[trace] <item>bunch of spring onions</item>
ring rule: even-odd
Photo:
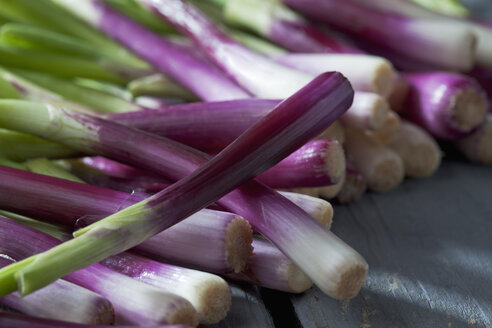
[[[1,313],[0,326],[93,327],[108,324],[165,327],[181,327],[216,323],[225,318],[233,300],[227,281],[234,280],[298,294],[315,285],[335,300],[355,298],[363,284],[369,266],[360,254],[329,231],[334,210],[326,198],[343,204],[354,202],[366,191],[385,192],[394,189],[406,178],[426,178],[438,170],[442,154],[438,142],[452,143],[472,162],[492,165],[492,115],[488,104],[492,96],[491,30],[486,25],[459,18],[467,12],[455,5],[454,17],[434,13],[405,0],[379,0],[369,3],[359,0],[46,0],[0,0],[0,245],[0,305],[24,314]]]

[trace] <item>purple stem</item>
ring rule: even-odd
[[[21,297],[17,294],[9,294],[0,299],[1,304],[25,314],[41,318],[46,318],[66,321],[84,324],[112,324],[114,321],[114,312],[112,304],[105,298],[89,290],[69,282],[62,280],[57,280],[53,284],[26,297]],[[0,254],[0,268],[15,262],[4,254]],[[4,219],[0,217],[0,220]]]
[[[116,323],[140,325],[152,325],[165,324],[175,321],[173,317],[183,310],[185,315],[194,310],[189,302],[182,298],[139,282],[109,269],[100,264],[94,264],[88,267],[66,275],[63,279],[86,288],[107,298],[114,306]],[[8,219],[0,217],[0,234],[2,249],[6,254],[16,260],[20,260],[45,251],[59,245],[60,241],[39,231]],[[195,317],[191,319],[185,319],[185,323],[196,324],[196,312]]]
[[[114,326],[101,325],[70,323],[70,322],[47,319],[32,317],[27,316],[15,313],[5,312],[0,311],[0,326],[3,327],[30,328],[105,328],[109,327],[114,328],[129,328],[132,327],[127,325],[123,326],[118,325]],[[146,328],[189,328],[189,326],[181,325],[161,325],[157,326],[146,326]]]
[[[144,194],[131,194],[78,183],[0,166],[0,192],[9,197],[0,197],[0,208],[25,215],[62,224],[70,229],[79,228],[136,203],[148,196]],[[251,252],[251,247],[244,247],[244,250],[238,250],[234,247],[237,243],[228,241],[228,226],[239,217],[230,213],[207,210],[201,210],[187,219],[151,238],[134,248],[135,250],[156,258],[179,263],[203,270],[218,273],[226,273],[234,271],[240,271],[245,266],[247,258]],[[243,246],[247,245],[247,240],[244,240]],[[243,234],[235,235],[230,236],[246,236]]]
[[[485,119],[485,113],[489,106],[485,93],[477,82],[467,76],[453,73],[441,72],[427,72],[423,73],[412,73],[402,74],[411,87],[405,103],[402,108],[401,115],[425,129],[435,137],[448,140],[457,140],[472,133]]]
[[[160,71],[172,77],[193,92],[202,99],[207,101],[248,98],[251,96],[230,80],[218,69],[214,69],[210,64],[183,50],[108,6],[100,1],[92,1],[93,5],[99,9],[101,18],[97,27],[109,36],[122,44]]]

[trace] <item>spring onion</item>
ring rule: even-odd
[[[198,312],[198,319],[201,324],[213,324],[218,322],[225,317],[231,305],[231,292],[227,283],[220,277],[207,273],[166,264],[154,261],[149,259],[129,252],[119,254],[115,255],[102,261],[102,264],[114,270],[137,280],[159,288],[182,297],[188,300]]]
[[[77,232],[77,238],[40,255],[35,256],[0,270],[2,295],[15,289],[14,275],[18,277],[20,289],[24,295],[67,273],[129,248],[190,215],[195,211],[215,201],[235,187],[272,166],[289,153],[320,133],[350,106],[354,92],[346,81],[339,73],[325,73],[282,103],[240,137],[224,151],[211,159],[175,143],[85,115],[71,113],[48,106],[16,101],[0,101],[2,124],[34,132],[83,148],[105,144],[97,150],[106,153],[110,152],[117,158],[125,157],[126,162],[136,160],[137,150],[149,152],[156,161],[148,161],[149,155],[140,158],[135,164],[141,167],[154,162],[153,170],[173,175],[180,181],[156,195],[116,213],[105,219]],[[268,238],[297,264],[326,293],[336,298],[349,298],[355,296],[363,283],[368,265],[361,256],[320,225],[299,208],[270,189],[252,181],[218,201],[226,208],[246,218],[257,230]],[[132,157],[127,157],[129,146],[144,140],[144,147],[131,147]],[[57,124],[56,134],[50,127],[63,117],[63,125]],[[73,254],[91,252],[91,259]],[[189,176],[200,164],[205,166]],[[154,158],[157,153],[164,154],[163,158]],[[185,197],[189,191],[193,193],[194,197]],[[174,159],[180,160],[172,164],[167,162]],[[306,243],[292,242],[305,239]],[[70,125],[75,125],[77,129],[71,130]],[[39,281],[41,271],[44,279]],[[278,229],[282,225],[286,230]],[[162,218],[163,211],[167,214]]]
[[[70,229],[86,225],[145,199],[147,195],[139,193],[130,194],[97,187],[11,169],[0,166],[0,175],[2,179],[0,186],[2,193],[9,196],[0,201],[0,208],[63,225]],[[219,273],[238,272],[244,269],[251,252],[251,244],[252,233],[250,225],[242,218],[234,214],[209,210],[203,210],[176,225],[144,242],[136,247],[136,251],[145,252],[150,256],[212,272]]]
[[[429,20],[391,15],[373,8],[368,4],[352,0],[282,0],[285,4],[312,18],[322,21],[332,26],[363,39],[373,42],[402,54],[444,69],[464,71],[472,70],[475,60],[475,50],[476,38],[472,29],[462,25],[447,21]]]
[[[143,59],[147,61],[161,72],[173,78],[201,98],[207,101],[248,98],[249,94],[227,78],[222,72],[200,59],[152,32],[100,1],[85,0],[77,1],[77,6],[71,1],[57,0],[55,2],[73,12],[81,18],[102,31],[112,38],[120,42]]]
[[[63,279],[93,291],[105,297],[113,304],[116,323],[142,325],[174,324],[178,323],[192,325],[196,325],[197,316],[196,312],[190,303],[182,298],[159,289],[137,281],[109,269],[100,264],[95,264],[83,269],[64,276]],[[50,249],[60,243],[57,239],[31,228],[7,219],[1,219],[0,235],[3,251],[14,259],[19,260]]]
[[[400,113],[404,117],[416,123],[436,137],[449,140],[455,140],[466,136],[483,123],[489,105],[485,93],[480,87],[477,82],[465,75],[443,72],[428,72],[424,73],[410,73],[404,74],[405,80],[411,85],[407,100]]]
[[[63,280],[58,280],[51,285],[28,296],[23,298],[16,294],[11,294],[0,299],[0,304],[16,310],[24,314],[40,318],[46,318],[66,321],[84,324],[111,324],[114,320],[114,313],[112,305],[108,300],[101,296],[84,288]],[[13,262],[4,254],[0,252],[0,267],[3,267]],[[3,222],[4,218],[0,217],[0,222]],[[77,306],[72,305],[77,304]]]

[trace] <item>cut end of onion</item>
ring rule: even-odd
[[[368,270],[367,265],[358,264],[350,267],[341,274],[340,279],[336,293],[333,297],[337,299],[344,300],[350,299],[356,296],[359,292],[365,280]]]
[[[249,223],[241,217],[237,217],[230,222],[227,227],[226,240],[226,254],[227,262],[232,269],[237,273],[243,271],[247,264],[249,258],[252,254],[253,250],[251,243],[252,243],[252,229]]]
[[[177,324],[187,325],[195,328],[198,324],[198,317],[197,312],[193,306],[187,301],[185,302],[184,300],[178,304],[176,301],[173,305],[175,307],[171,314],[166,317],[167,322],[172,325]]]
[[[196,291],[200,298],[201,299],[199,308],[196,309],[199,315],[199,321],[203,324],[214,324],[225,318],[232,304],[232,298],[229,286],[225,280],[217,276],[212,279],[207,275],[206,283],[197,286]]]
[[[336,200],[341,204],[346,204],[351,203],[355,201],[360,198],[360,197],[365,191],[367,187],[367,183],[361,174],[357,175],[348,174],[346,177],[345,182],[341,190],[336,197]]]
[[[99,302],[99,304],[97,304],[98,312],[97,317],[96,315],[91,323],[91,324],[98,325],[106,325],[114,323],[115,317],[114,313],[114,309],[111,303],[108,301],[104,299]]]
[[[467,159],[475,163],[483,164],[488,165],[492,164],[492,114],[488,114],[485,123],[476,131],[471,135],[462,139],[456,143],[461,152],[467,157]]]
[[[417,178],[423,178],[431,176],[437,169],[441,161],[441,154],[439,149],[429,144],[411,145],[408,150],[408,155],[402,158],[404,163],[405,171],[406,176]],[[407,158],[411,153],[412,158]]]
[[[301,293],[312,287],[313,283],[311,279],[296,265],[292,262],[287,269],[287,277],[288,285],[293,293]]]
[[[375,102],[370,118],[370,125],[373,130],[376,130],[382,128],[385,124],[388,118],[388,114],[390,111],[389,105],[387,101],[382,98],[378,98]]]
[[[374,131],[371,131],[371,135],[382,143],[385,144],[389,143],[399,132],[401,128],[401,120],[398,114],[393,111],[389,111],[385,124],[379,129]]]
[[[396,154],[388,149],[387,148],[387,152],[379,157],[377,162],[374,166],[371,173],[368,177],[368,185],[369,189],[379,192],[385,192],[393,189],[397,187],[403,180],[405,172],[403,163],[400,157]]]
[[[393,89],[395,81],[395,72],[393,67],[391,63],[387,60],[381,58],[379,64],[375,66],[375,70],[371,85],[371,91],[379,94],[385,97],[389,96]]]
[[[468,88],[457,93],[453,100],[452,113],[452,120],[454,125],[462,131],[469,131],[479,126],[484,121],[487,110],[487,101],[484,95],[478,92],[474,89]]]

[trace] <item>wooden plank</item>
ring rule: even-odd
[[[322,294],[318,289],[313,289],[302,295],[290,297],[303,327],[492,327],[492,168],[476,166],[451,159],[445,162],[433,178],[424,180],[408,180],[395,191],[384,194],[368,194],[355,204],[335,207],[334,232],[360,252],[370,263],[370,272],[366,283],[359,296],[350,301],[335,301]]]

